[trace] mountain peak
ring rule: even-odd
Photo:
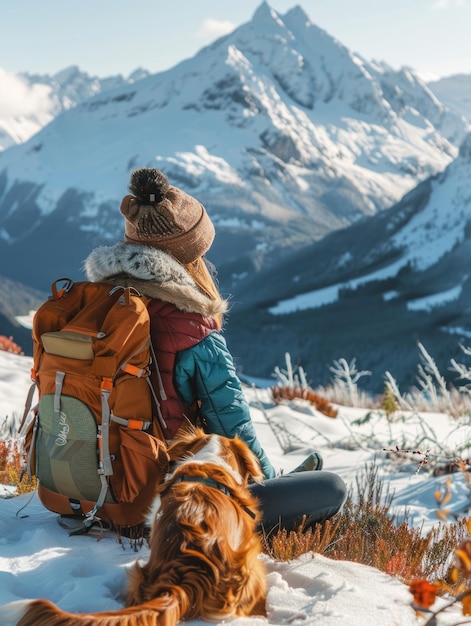
[[[459,120],[449,117],[420,89],[404,79],[398,86],[398,76],[382,73],[356,56],[306,16],[299,6],[282,15],[261,0],[253,19],[171,69],[142,80],[91,77],[71,66],[62,71],[62,79],[78,73],[77,78],[61,86],[56,79],[44,83],[53,90],[56,118],[22,146],[0,153],[0,254],[20,242],[26,249],[40,227],[45,249],[51,246],[43,233],[43,225],[53,220],[56,232],[67,227],[80,232],[75,249],[77,255],[100,236],[110,239],[121,236],[122,224],[115,208],[123,172],[155,163],[174,183],[194,192],[210,209],[217,225],[220,244],[213,247],[212,260],[228,265],[252,254],[256,264],[271,263],[269,252],[282,247],[285,252],[393,204],[419,181],[444,169],[456,154],[465,132]],[[21,280],[43,280],[50,270],[38,267],[36,277],[24,262],[21,268],[13,257]],[[457,135],[453,146],[442,133],[442,128]],[[159,128],[158,141],[147,129]],[[226,282],[232,281],[231,270],[227,269]],[[62,156],[66,139],[67,162]],[[66,262],[73,264],[72,252]]]
[[[266,31],[268,26],[271,29],[275,28],[277,30],[281,29],[285,30],[286,27],[276,11],[264,0],[256,10],[251,21],[256,27]]]
[[[292,22],[300,24],[306,26],[311,24],[311,20],[308,15],[303,8],[299,5],[295,5],[294,7],[285,13],[284,18],[289,17]]]
[[[63,85],[78,77],[82,73],[78,65],[72,65],[57,72],[53,77],[59,84]]]
[[[270,15],[274,10],[272,8],[266,0],[263,0],[256,10],[254,14],[254,18],[257,17],[257,18]]]

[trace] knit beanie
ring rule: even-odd
[[[120,210],[125,218],[125,242],[146,245],[166,251],[183,264],[191,263],[205,254],[214,240],[215,229],[203,205],[194,198],[178,188],[170,185],[166,176],[156,168],[142,168],[132,172],[128,189],[132,195],[126,195],[121,202]]]

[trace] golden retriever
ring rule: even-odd
[[[260,517],[257,502],[248,489],[249,478],[261,482],[262,474],[257,460],[240,438],[229,439],[197,429],[181,436],[169,449],[171,464],[166,480],[158,488],[150,516],[151,526],[149,560],[143,565],[137,562],[130,573],[125,609],[112,612],[85,614],[66,613],[46,600],[22,600],[0,607],[0,620],[24,626],[172,626],[182,620],[198,618],[214,621],[265,613],[265,568],[260,558],[261,546],[256,527]]]

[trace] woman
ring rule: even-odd
[[[132,172],[129,187],[130,194],[122,199],[120,210],[125,219],[125,239],[115,244],[95,249],[84,263],[89,280],[132,287],[150,298],[148,306],[151,322],[151,338],[156,364],[151,375],[157,406],[167,441],[171,441],[187,422],[200,425],[207,431],[230,437],[239,436],[257,456],[266,479],[264,485],[253,485],[253,489],[261,503],[264,527],[269,528],[281,522],[287,527],[299,523],[305,514],[310,522],[320,521],[336,514],[345,499],[345,485],[339,477],[327,472],[308,472],[288,474],[278,478],[257,437],[240,381],[236,373],[232,357],[221,334],[222,322],[228,304],[221,297],[204,259],[215,237],[214,227],[204,207],[194,198],[180,189],[170,185],[165,175],[156,168],[142,168]],[[323,463],[317,455],[318,470]]]

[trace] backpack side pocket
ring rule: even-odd
[[[161,481],[167,470],[169,458],[164,443],[150,434],[144,431],[120,426],[120,452],[122,467],[122,476],[111,475],[110,480],[113,493],[118,502],[124,503],[133,502],[143,489],[150,482],[157,484]]]

